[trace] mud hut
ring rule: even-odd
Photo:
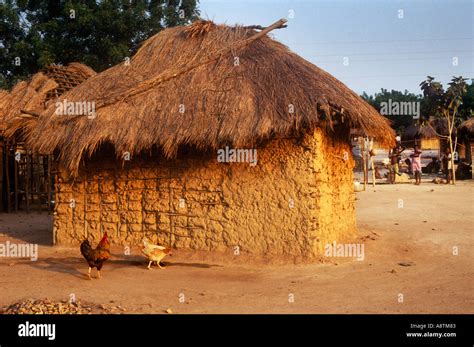
[[[235,251],[269,255],[290,255],[307,259],[320,256],[326,244],[352,239],[356,234],[352,175],[353,161],[350,155],[350,129],[359,128],[388,145],[393,145],[394,135],[386,120],[356,94],[335,78],[292,52],[288,48],[267,35],[272,29],[281,27],[283,20],[260,31],[250,27],[217,25],[207,21],[200,21],[188,26],[169,28],[145,41],[130,61],[119,64],[91,78],[58,99],[74,103],[93,103],[95,112],[63,116],[52,105],[40,117],[27,142],[39,153],[54,153],[59,161],[54,229],[54,241],[60,244],[76,244],[85,237],[97,239],[107,230],[113,243],[126,245],[139,244],[145,235],[153,241],[174,247],[210,251]]]
[[[23,202],[27,211],[32,203],[39,209],[45,206],[50,210],[52,191],[51,180],[51,170],[52,158],[48,156],[33,155],[24,142],[29,132],[36,124],[39,114],[45,110],[48,105],[53,103],[60,95],[78,85],[96,73],[91,68],[79,63],[72,63],[66,66],[50,65],[27,80],[17,83],[9,93],[3,93],[4,97],[0,97],[1,134],[0,146],[2,150],[0,179],[1,183],[2,208],[9,212],[12,210],[17,211]]]

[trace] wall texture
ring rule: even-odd
[[[101,159],[89,160],[82,175],[73,181],[63,174],[58,178],[54,227],[55,243],[60,244],[77,244],[87,237],[97,242],[106,230],[112,243],[126,245],[140,244],[144,234],[154,242],[174,247],[210,251],[224,251],[235,250],[268,256],[288,255],[308,259],[321,256],[326,243],[341,242],[352,239],[356,234],[352,172],[353,163],[348,144],[333,140],[318,129],[314,134],[308,135],[299,143],[297,139],[276,139],[257,151],[258,164],[252,167],[247,163],[218,163],[215,157],[205,158],[194,155],[179,160],[167,161],[159,158],[133,159],[119,168],[115,162]]]

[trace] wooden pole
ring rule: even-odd
[[[456,171],[454,165],[454,153],[456,152],[457,142],[457,135],[456,135],[454,144],[453,144],[451,139],[452,152],[451,156],[452,162],[452,168],[453,184],[457,183],[456,182]],[[459,163],[459,158],[458,161]]]
[[[28,214],[29,212],[30,195],[29,197],[30,191],[29,187],[30,183],[30,152],[29,154],[27,149],[26,154],[26,165],[25,172],[26,178],[25,176],[26,183],[25,190],[26,210]]]
[[[371,166],[372,174],[372,183],[373,187],[375,187],[376,181],[375,171],[374,164],[373,156],[371,154],[373,151],[373,140],[372,138],[369,145],[370,151],[369,149],[369,154]]]
[[[454,162],[454,152],[452,139],[450,137],[449,142],[450,150],[451,154],[450,163],[451,161],[452,179],[451,184],[453,184],[453,186],[456,182]]]
[[[452,132],[454,124],[454,116],[456,113],[456,111],[453,112],[453,117],[452,122],[449,113],[449,111],[448,111],[444,113],[447,122],[448,130],[448,141],[450,150],[450,154],[451,158],[450,157],[451,169],[452,177],[451,184],[455,184],[456,180],[455,176],[454,159],[454,152],[452,136]]]
[[[47,197],[47,204],[48,214],[52,213],[51,212],[51,162],[51,157],[49,154],[47,157],[46,155],[47,165],[46,179]]]
[[[18,212],[19,198],[18,189],[19,191],[18,179],[19,181],[18,164],[17,155],[18,147],[16,141],[14,143],[14,192],[14,206],[15,212]]]
[[[366,190],[367,180],[367,170],[366,155],[365,142],[365,138],[362,142],[362,150],[363,168],[364,186],[364,191]]]
[[[89,236],[88,231],[88,222],[86,214],[87,214],[87,188],[89,175],[87,174],[86,173],[85,178],[83,184],[83,206],[84,204],[83,211],[83,215],[82,217],[84,221],[84,236],[87,240]],[[119,201],[118,199],[117,202]]]
[[[42,208],[41,207],[41,184],[39,175],[40,173],[40,161],[39,163],[40,157],[38,156],[36,156],[36,168],[34,164],[33,167],[33,171],[34,169],[33,175],[35,179],[36,189],[37,202],[38,212],[41,212]]]
[[[168,205],[169,217],[170,227],[169,242],[169,246],[170,248],[172,244],[173,228],[173,221],[174,219],[171,214],[173,211],[174,213],[173,208],[172,200],[173,198],[172,194],[173,192],[171,186],[171,179],[169,179],[168,182],[168,199],[169,197]],[[169,177],[172,178],[172,176],[171,167],[168,171]]]
[[[6,171],[6,183],[7,189],[6,187],[7,201],[7,212],[9,213],[11,212],[10,189],[10,167],[9,163],[10,149],[9,140],[6,140],[5,149],[6,161],[5,159]]]

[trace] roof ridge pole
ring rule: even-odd
[[[182,68],[176,69],[170,69],[153,78],[144,81],[140,83],[135,87],[128,90],[112,98],[111,100],[102,102],[99,101],[96,105],[96,109],[111,105],[130,97],[143,93],[156,86],[197,68],[203,65],[205,65],[217,60],[224,54],[234,49],[246,46],[261,38],[271,31],[275,29],[286,27],[287,19],[280,19],[256,34],[246,39],[233,43],[228,46],[210,54],[204,61],[192,63],[192,62]]]

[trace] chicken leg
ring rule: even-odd
[[[151,267],[152,261],[149,261],[148,268],[148,270],[151,270]]]
[[[89,266],[88,273],[88,279],[91,280],[92,279],[91,276],[91,272],[92,268],[90,267]]]

